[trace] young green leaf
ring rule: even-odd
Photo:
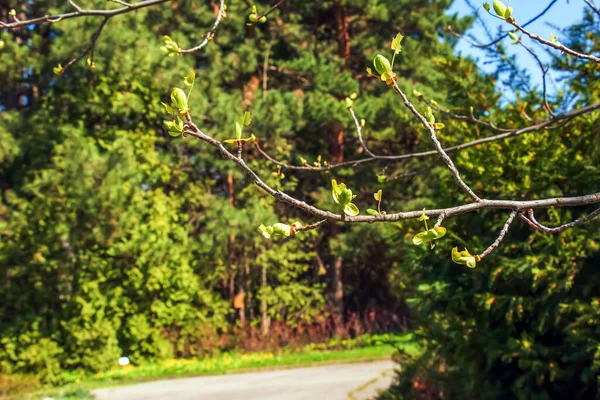
[[[242,126],[236,120],[235,125],[235,137],[238,141],[239,140],[242,138]]]
[[[430,230],[431,231],[432,231],[431,235],[432,235],[434,239],[439,239],[444,236],[445,236],[447,232],[446,228],[442,227],[436,227]]]
[[[478,256],[471,255],[467,249],[463,251],[459,252],[457,247],[452,249],[452,259],[454,263],[465,265],[470,268],[476,268],[476,263],[482,259]]]
[[[429,237],[427,233],[428,232],[420,232],[413,237],[413,244],[418,246],[428,242],[430,241]]]
[[[194,84],[195,78],[195,72],[192,70],[191,70],[188,75],[188,76],[184,78],[184,83],[189,86],[191,86]]]
[[[351,202],[354,197],[351,190],[349,189],[343,188],[338,194],[338,198],[339,204],[343,207],[351,203]]]
[[[379,192],[374,193],[374,197],[376,201],[381,201],[382,199],[382,190],[377,191]]]
[[[359,214],[359,210],[356,205],[353,204],[353,203],[349,203],[345,205],[343,210],[345,214],[346,214],[349,216],[355,216]]]
[[[174,109],[169,105],[163,102],[160,103],[164,106],[165,110],[168,114],[172,114],[174,113]]]
[[[381,80],[384,81],[390,81],[394,80],[395,77],[396,79],[396,75],[394,72],[390,71],[389,71],[381,74]]]
[[[172,56],[180,54],[180,49],[176,42],[173,41],[170,37],[165,35],[163,38],[165,42],[163,46],[160,47],[161,50],[166,53],[170,56]]]
[[[376,210],[372,209],[368,209],[366,210],[369,215],[375,216],[379,215],[379,212]]]
[[[413,238],[413,244],[418,245],[428,242],[432,242],[433,240],[437,240],[445,236],[446,232],[446,228],[440,227],[435,227],[437,228],[430,229],[426,231],[418,233]]]
[[[258,229],[264,237],[268,239],[272,236],[274,231],[272,227],[268,227],[263,224],[261,224]]]
[[[244,126],[249,126],[251,123],[251,117],[250,112],[245,112],[240,121],[240,124]]]
[[[331,183],[332,187],[332,196],[336,204],[340,204],[339,196],[341,195],[342,190],[345,190],[346,188],[345,184],[342,183],[338,185],[336,180],[332,179]]]
[[[402,47],[401,43],[404,37],[402,34],[398,33],[394,39],[392,41],[391,45],[391,49],[394,50],[395,54],[399,54],[401,52],[402,48]]]
[[[280,235],[285,237],[289,237],[291,234],[291,227],[288,225],[281,223],[277,223],[272,226],[273,232],[275,234]]]
[[[178,116],[177,119],[172,121],[164,120],[163,123],[168,132],[170,136],[176,137],[180,136],[183,132],[184,130],[184,126],[183,122]]]

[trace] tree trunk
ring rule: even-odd
[[[336,25],[336,39],[338,46],[338,56],[344,59],[344,65],[346,69],[349,65],[351,52],[350,44],[349,25],[349,19],[347,15],[345,7],[338,2],[333,4],[333,12]]]
[[[344,335],[344,305],[343,298],[344,294],[343,289],[342,274],[343,260],[342,256],[338,255],[335,259],[334,265],[333,288],[333,297],[335,310],[334,319],[335,329],[337,335]]]
[[[252,305],[251,279],[250,272],[250,268],[249,264],[246,260],[244,264],[245,278],[245,291],[246,295],[245,299],[246,299],[245,303],[246,307],[245,307],[249,312],[249,317],[250,321],[254,321],[254,313]]]
[[[263,264],[261,274],[261,294],[262,292],[261,301],[261,332],[263,336],[267,335],[269,331],[269,321],[267,313],[267,303],[265,295],[265,292],[267,284],[267,266]]]

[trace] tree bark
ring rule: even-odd
[[[338,55],[344,59],[344,65],[346,69],[349,66],[351,53],[349,29],[349,19],[347,15],[345,7],[338,2],[333,4],[333,11],[336,27],[336,39],[338,46]]]
[[[267,303],[265,295],[264,295],[267,284],[267,266],[263,264],[261,274],[261,294],[262,292],[261,301],[261,332],[263,336],[267,335],[269,331],[269,321],[267,313]]]

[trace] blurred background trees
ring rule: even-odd
[[[343,99],[350,93],[359,93],[353,108],[366,121],[365,138],[377,154],[399,154],[432,149],[426,134],[395,94],[363,71],[377,53],[386,50],[396,31],[407,36],[395,65],[400,87],[462,115],[472,112],[507,128],[545,118],[540,91],[526,91],[519,80],[504,83],[516,93],[507,102],[495,88],[499,74],[480,74],[476,62],[453,53],[457,39],[444,28],[463,33],[474,20],[445,14],[451,0],[319,1],[283,2],[264,24],[246,25],[251,3],[233,1],[214,39],[200,52],[169,58],[159,49],[166,34],[186,49],[201,41],[219,9],[215,2],[186,0],[135,11],[111,19],[96,45],[93,70],[82,60],[57,77],[52,68],[77,56],[88,43],[100,21],[89,17],[2,33],[0,91],[0,373],[37,372],[45,382],[60,383],[62,370],[100,371],[111,367],[122,354],[134,362],[201,355],[231,348],[253,349],[371,331],[388,331],[411,326],[427,344],[422,359],[401,359],[405,369],[389,398],[562,398],[571,394],[585,399],[596,392],[599,354],[598,297],[599,232],[597,222],[553,236],[536,233],[518,221],[504,244],[473,271],[450,262],[449,249],[469,242],[482,248],[494,240],[506,216],[489,210],[448,220],[449,235],[431,251],[411,245],[411,236],[422,228],[418,222],[357,226],[332,225],[282,242],[265,241],[256,229],[261,223],[290,222],[307,217],[261,193],[244,175],[193,138],[171,139],[161,127],[161,101],[191,68],[198,73],[192,99],[195,120],[220,140],[231,137],[233,122],[245,111],[252,111],[252,128],[267,153],[295,165],[353,160],[362,154]],[[597,112],[559,128],[468,149],[451,156],[480,193],[507,199],[578,195],[599,190],[600,135]],[[445,166],[435,158],[368,164],[321,173],[279,170],[250,148],[244,158],[269,184],[323,208],[334,209],[329,189],[330,178],[349,183],[362,210],[374,205],[372,193],[383,189],[383,209],[391,211],[449,206],[465,200]],[[566,71],[565,89],[550,100],[561,111],[598,102],[598,65],[556,55],[554,69]],[[598,17],[591,13],[559,39],[580,50],[597,51]],[[439,138],[447,146],[492,134],[483,128],[439,116],[446,125]],[[22,5],[8,1],[0,5],[2,19],[13,8],[29,17],[67,10],[69,5],[48,0]],[[538,218],[556,224],[578,218],[585,209],[556,209]],[[260,13],[273,4],[256,1]],[[106,7],[105,3],[91,1],[81,6]]]

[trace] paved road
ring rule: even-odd
[[[203,377],[174,379],[113,388],[95,390],[93,393],[98,400],[243,400],[350,400],[362,400],[371,399],[376,395],[378,390],[384,390],[391,384],[395,364],[388,360],[358,364],[345,364],[237,374]]]

